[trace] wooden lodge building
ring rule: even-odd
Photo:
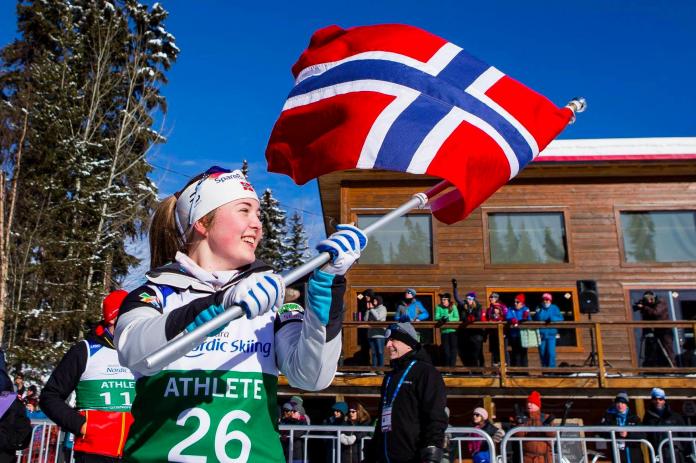
[[[668,304],[671,322],[659,322],[674,329],[676,354],[682,353],[682,341],[693,337],[696,320],[696,138],[564,140],[553,142],[535,161],[464,220],[449,226],[437,221],[427,208],[413,211],[373,234],[360,262],[349,273],[345,304],[344,356],[340,374],[323,396],[358,397],[375,411],[381,378],[370,369],[364,330],[369,325],[359,319],[358,294],[370,287],[383,297],[391,316],[406,288],[415,288],[419,299],[432,314],[440,293],[452,292],[451,280],[456,277],[461,297],[473,290],[484,307],[490,293],[497,292],[508,307],[517,293],[524,293],[530,310],[539,305],[542,293],[549,292],[564,315],[557,351],[558,369],[541,371],[537,350],[529,348],[529,369],[512,369],[502,361],[500,366],[492,366],[487,344],[485,368],[479,372],[461,367],[451,370],[444,368],[453,425],[467,423],[472,409],[481,404],[496,410],[498,421],[512,414],[513,402],[520,402],[533,388],[541,391],[546,411],[559,415],[568,397],[576,402],[570,416],[585,412],[585,423],[595,425],[618,391],[626,391],[637,401],[631,404],[641,415],[651,387],[663,387],[677,412],[696,395],[696,368],[643,368],[642,328],[645,324],[631,305],[650,289]],[[335,222],[354,222],[362,227],[440,181],[430,177],[382,171],[350,170],[322,176],[318,182],[327,235]],[[439,332],[432,321],[417,325],[437,364]],[[597,304],[581,310],[579,290],[596,291]],[[488,322],[486,329],[504,331],[504,326]]]

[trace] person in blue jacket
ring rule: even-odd
[[[408,322],[423,321],[429,319],[429,313],[422,303],[415,298],[416,294],[416,289],[408,288],[405,292],[404,298],[397,308],[395,315],[395,320],[398,322]]]
[[[540,338],[539,353],[542,367],[547,368],[556,368],[556,337],[559,331],[555,328],[544,328],[539,330]],[[565,320],[564,319],[558,306],[552,303],[552,296],[549,292],[542,295],[542,305],[538,307],[534,315],[533,320],[538,321],[542,321],[551,323]]]
[[[528,367],[527,347],[522,346],[519,324],[530,319],[530,312],[525,303],[526,299],[524,294],[521,293],[515,296],[514,302],[514,306],[509,308],[505,318],[509,322],[508,341],[511,348],[510,365],[514,367]]]

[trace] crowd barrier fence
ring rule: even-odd
[[[499,444],[495,444],[490,436],[478,428],[466,427],[448,427],[447,432],[449,439],[450,462],[471,458],[465,444],[476,441],[485,441],[490,451],[490,462],[516,463],[524,458],[523,442],[548,442],[554,463],[572,463],[606,461],[622,461],[620,454],[625,445],[639,444],[647,463],[691,462],[696,460],[696,426],[682,427],[638,426],[625,427],[611,426],[549,426],[537,427],[519,426],[509,430]],[[346,447],[341,442],[341,435],[358,435],[356,441],[360,462],[364,456],[364,449],[374,430],[374,426],[281,425],[279,429],[284,452],[288,463],[310,462],[351,463],[341,460]],[[66,433],[49,420],[34,420],[31,441],[28,448],[17,453],[18,463],[73,463],[72,449],[66,446]],[[656,449],[644,434],[659,433],[663,435]],[[621,436],[621,432],[627,432],[626,438]]]

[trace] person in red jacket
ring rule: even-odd
[[[121,304],[128,293],[121,289],[109,294],[102,303],[103,319],[83,340],[72,346],[52,373],[41,394],[40,405],[48,417],[64,429],[75,434],[74,453],[76,463],[119,462],[121,458],[129,428],[133,420],[130,411],[135,394],[135,380],[130,370],[120,365],[113,341],[114,328]],[[76,394],[76,408],[70,407],[65,401],[74,390]]]

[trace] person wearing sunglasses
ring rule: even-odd
[[[124,450],[128,461],[230,461],[277,462],[284,458],[276,427],[277,377],[281,371],[292,386],[307,390],[319,390],[329,386],[334,376],[341,350],[342,308],[346,273],[367,243],[365,233],[350,225],[337,225],[337,232],[319,243],[317,250],[331,254],[329,262],[312,273],[307,284],[306,310],[298,304],[290,309],[276,312],[283,305],[285,286],[283,280],[266,264],[256,259],[255,252],[263,237],[257,193],[242,172],[213,167],[190,181],[182,190],[161,202],[155,211],[150,228],[151,270],[144,285],[129,293],[122,306],[116,329],[115,341],[122,363],[135,371],[137,395],[132,407],[134,421]],[[141,360],[184,332],[194,330],[235,305],[247,315],[209,333],[207,339],[187,354],[160,370],[143,366]]]
[[[387,339],[386,350],[391,360],[392,371],[385,375],[381,388],[380,405],[373,438],[366,448],[366,462],[440,462],[444,452],[445,436],[448,420],[446,412],[446,391],[442,377],[432,364],[428,355],[421,347],[416,330],[410,323],[396,323],[391,325],[385,333]]]
[[[366,432],[351,431],[340,434],[341,450],[341,462],[350,463],[360,463],[362,460],[362,455],[363,439],[370,434]],[[345,424],[351,426],[369,426],[371,423],[370,415],[361,403],[355,402],[349,402],[348,407],[348,413],[346,416]]]
[[[685,426],[685,422],[682,416],[668,405],[666,394],[664,390],[656,387],[652,389],[650,394],[651,400],[643,418],[643,425],[648,426],[664,426],[666,432],[647,432],[647,440],[652,444],[657,453],[661,442],[669,437],[666,430],[672,428],[679,426]],[[664,463],[680,463],[686,461],[685,456],[686,455],[684,442],[675,440],[674,445],[676,461],[672,460],[668,443],[663,446],[663,452],[660,456],[660,461]],[[682,434],[673,432],[672,437],[686,437]],[[691,448],[691,444],[687,444],[686,448]]]
[[[471,424],[475,427],[481,430],[490,436],[496,444],[500,443],[505,433],[503,430],[495,426],[489,419],[489,415],[486,409],[482,407],[478,407],[473,411]],[[488,444],[484,439],[478,440],[467,441],[467,447],[474,463],[491,463],[490,450]]]

